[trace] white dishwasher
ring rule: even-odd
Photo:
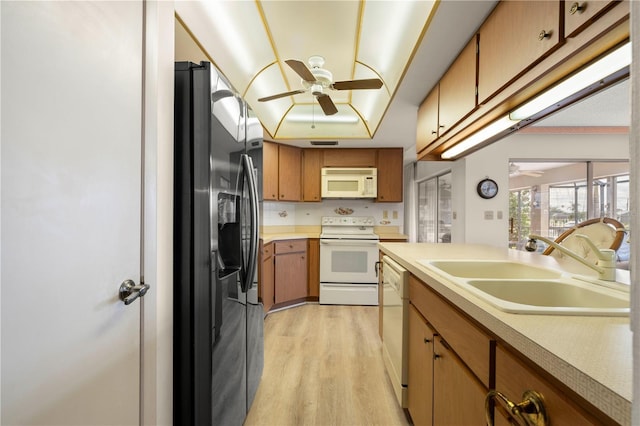
[[[407,404],[408,349],[408,326],[409,300],[408,271],[396,262],[387,256],[383,256],[382,266],[383,304],[382,322],[383,326],[383,357],[386,368],[394,388],[395,393],[401,407],[406,408]]]

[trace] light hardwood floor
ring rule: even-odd
[[[405,425],[409,424],[395,397],[382,360],[380,339],[378,333],[378,307],[340,306],[309,304],[269,314],[265,321],[265,362],[262,381],[244,426],[264,425],[269,426],[302,425]]]

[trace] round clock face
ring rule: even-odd
[[[494,180],[486,178],[478,183],[477,190],[479,196],[483,198],[488,199],[492,198],[496,196],[498,192],[498,185]]]

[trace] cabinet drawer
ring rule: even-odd
[[[502,346],[498,345],[496,349],[496,390],[502,393],[513,402],[519,403],[524,392],[528,390],[533,390],[542,394],[545,402],[545,407],[549,416],[550,423],[556,425],[585,425],[606,424],[593,418],[569,399],[568,393],[559,389],[541,377],[532,369]]]
[[[264,245],[262,245],[261,253],[261,257],[263,260],[267,259],[273,255],[273,245],[272,243],[268,243]]]
[[[293,240],[279,241],[275,242],[275,254],[281,254],[297,252],[306,252],[307,240],[305,239],[296,239],[298,240]]]
[[[415,306],[433,327],[451,347],[452,349],[487,388],[490,386],[490,365],[491,339],[482,331],[427,286],[413,276],[410,276],[409,285],[410,302]]]

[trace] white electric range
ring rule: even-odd
[[[378,281],[376,269],[376,264],[379,260],[378,247],[379,237],[374,232],[375,221],[373,217],[330,216],[322,218],[322,229],[320,237],[320,285],[319,304],[367,305],[378,305]]]

